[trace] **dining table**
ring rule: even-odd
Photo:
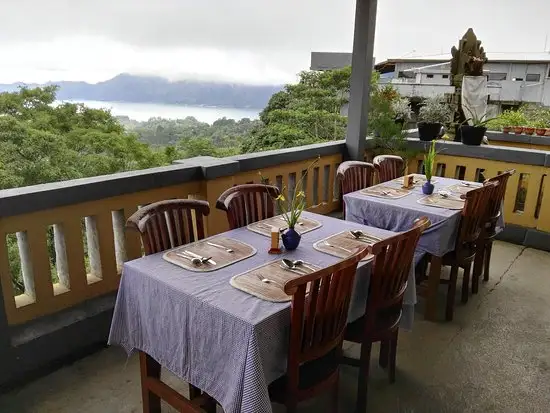
[[[313,248],[316,242],[344,230],[359,230],[382,239],[396,235],[392,231],[304,211],[301,217],[318,221],[321,225],[316,229],[303,234],[299,247],[292,251],[285,251],[280,255],[269,255],[270,238],[244,227],[228,231],[220,235],[252,245],[256,251],[254,255],[219,269],[207,272],[193,272],[163,259],[164,253],[153,254],[124,263],[108,344],[122,346],[129,355],[136,350],[145,352],[180,378],[212,396],[222,407],[225,413],[272,413],[267,385],[285,374],[289,340],[290,302],[277,302],[267,301],[233,287],[229,282],[234,276],[282,258],[299,259],[323,269],[343,259]],[[351,299],[348,320],[353,321],[364,315],[368,294],[372,259],[359,263]],[[412,269],[404,299],[402,327],[411,329],[416,299],[414,273]]]
[[[421,235],[415,254],[415,264],[419,262],[425,254],[430,254],[430,270],[428,276],[424,319],[433,321],[437,319],[437,293],[440,283],[443,256],[454,250],[461,217],[462,208],[449,208],[421,203],[426,197],[422,190],[422,183],[426,181],[424,175],[414,174],[416,184],[404,191],[405,195],[398,197],[383,196],[378,194],[370,195],[364,190],[348,193],[343,196],[345,207],[345,216],[347,221],[397,232],[401,232],[410,229],[416,219],[425,216],[431,220],[431,226]],[[481,187],[480,183],[442,177],[434,177],[432,181],[434,188],[433,196],[458,199],[469,190]],[[403,189],[404,179],[402,177],[376,185],[370,188],[382,187],[387,188]],[[498,232],[505,226],[502,213],[498,223]]]

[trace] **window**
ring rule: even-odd
[[[523,81],[523,78],[516,77],[511,80],[515,81]]]
[[[414,72],[410,71],[402,71],[398,72],[398,78],[405,78],[414,79],[416,76]]]
[[[445,74],[443,74],[442,77],[444,79],[448,79],[449,77],[449,75]]]
[[[491,73],[491,71],[488,75],[488,80],[491,81],[502,81],[506,80],[507,76],[507,74],[505,73]]]
[[[526,77],[526,81],[531,82],[539,82],[540,80],[540,74],[527,74]]]
[[[432,79],[430,78],[434,78],[434,75],[432,74],[427,74],[427,78]]]

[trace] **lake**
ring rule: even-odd
[[[131,119],[139,121],[146,121],[152,117],[160,117],[170,119],[182,119],[188,116],[193,116],[199,121],[211,124],[216,120],[223,117],[229,118],[237,120],[244,118],[257,119],[262,109],[244,109],[217,107],[191,106],[181,105],[150,103],[107,102],[101,101],[79,100],[66,100],[66,102],[77,103],[82,103],[92,108],[101,108],[110,109],[112,114],[116,116],[127,116]]]

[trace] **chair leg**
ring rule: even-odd
[[[466,303],[468,302],[469,294],[469,285],[471,269],[471,264],[469,263],[464,266],[464,270],[462,286],[462,295],[461,299],[462,303]]]
[[[446,321],[452,321],[454,314],[454,305],[456,290],[457,279],[458,271],[458,266],[454,264],[451,268],[450,278],[448,288],[446,304]]]
[[[361,346],[361,352],[359,374],[357,393],[356,408],[356,413],[364,413],[367,407],[368,385],[369,370],[370,364],[370,359],[372,344],[369,340],[369,342],[363,342]]]
[[[289,413],[296,413],[297,409],[297,402],[294,400],[291,401],[286,403],[286,412]]]
[[[485,282],[489,281],[489,271],[491,258],[492,248],[492,241],[491,241],[486,244],[485,252],[484,273],[484,280]]]
[[[398,336],[399,330],[397,329],[394,334],[391,341],[389,359],[389,380],[390,384],[395,382],[396,362],[397,350]]]
[[[139,353],[140,363],[141,383],[143,407],[143,413],[161,413],[161,400],[159,396],[149,390],[147,384],[147,380],[152,379],[160,380],[161,368],[160,364],[150,356],[144,352],[140,351]]]
[[[485,242],[480,241],[480,245],[477,249],[475,257],[472,278],[472,294],[477,294],[479,290],[479,281],[481,277],[483,270],[484,261],[485,253]]]
[[[380,343],[379,363],[380,367],[385,368],[388,366],[389,355],[390,347],[390,341],[388,340],[382,340]]]

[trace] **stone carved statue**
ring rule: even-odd
[[[451,64],[451,71],[450,82],[451,86],[455,86],[455,93],[453,94],[451,103],[455,110],[453,121],[457,127],[466,121],[466,117],[461,106],[461,91],[464,76],[483,76],[483,66],[487,61],[486,54],[480,40],[478,40],[472,28],[469,28],[460,40],[457,48],[453,46],[451,50],[452,57]]]
[[[472,28],[469,28],[465,34],[459,42],[458,49],[453,46],[451,50],[452,57],[451,64],[451,85],[457,87],[461,87],[463,76],[483,76],[483,65],[487,62],[487,58],[484,49],[481,45],[481,41],[478,40]]]

